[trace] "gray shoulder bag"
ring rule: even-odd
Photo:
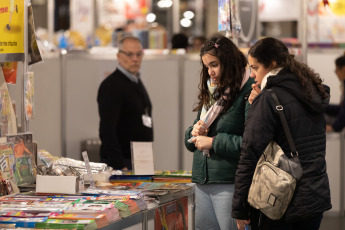
[[[280,103],[276,95],[272,89],[267,89],[272,95],[287,139],[291,150],[291,158],[288,158],[279,145],[275,142],[271,141],[266,148],[258,161],[253,177],[248,196],[248,201],[251,206],[259,210],[272,220],[277,220],[282,218],[293,196],[297,181],[300,179],[303,173],[298,157],[298,153],[293,140],[285,117],[283,111],[283,107]]]

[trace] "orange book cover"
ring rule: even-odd
[[[155,212],[155,229],[166,229],[168,230],[173,229],[184,229],[184,230],[188,229],[188,197],[182,197],[182,198],[166,204],[157,208]]]

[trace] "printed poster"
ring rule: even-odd
[[[0,62],[11,61],[23,61],[24,59],[24,5],[24,0],[0,0]]]
[[[85,40],[90,36],[93,34],[94,20],[94,13],[93,8],[94,10],[93,0],[73,0],[75,1],[71,1],[71,30],[77,31],[82,35]]]
[[[230,22],[230,16],[231,10],[230,0],[218,0],[218,31],[231,31]]]
[[[130,1],[126,1],[125,6],[126,16],[127,20],[134,20],[138,18],[145,18],[147,13],[148,13],[148,4],[147,0],[135,0]]]
[[[319,42],[330,43],[344,43],[345,41],[345,0],[337,0],[333,1],[329,1],[329,3],[325,5],[322,1],[318,5],[318,30]]]

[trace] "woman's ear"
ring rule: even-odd
[[[277,66],[277,62],[273,60],[270,66],[270,68],[271,70],[276,68]]]

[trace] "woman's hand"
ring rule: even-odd
[[[199,150],[203,151],[204,150],[210,150],[212,147],[212,140],[213,138],[205,136],[199,136],[195,137],[192,141],[195,145],[195,147]]]
[[[196,124],[194,124],[192,132],[191,131],[192,136],[196,137],[197,136],[203,135],[203,136],[207,135],[208,129],[206,129],[205,124],[203,121],[199,120]]]
[[[238,230],[245,230],[245,225],[248,225],[250,222],[250,220],[242,220],[236,219]]]
[[[259,82],[258,82],[254,84],[252,84],[252,90],[250,95],[248,99],[248,100],[251,105],[253,101],[256,97],[261,91],[261,89],[259,87]]]
[[[326,125],[326,132],[334,132],[334,130],[332,126],[330,125]]]

